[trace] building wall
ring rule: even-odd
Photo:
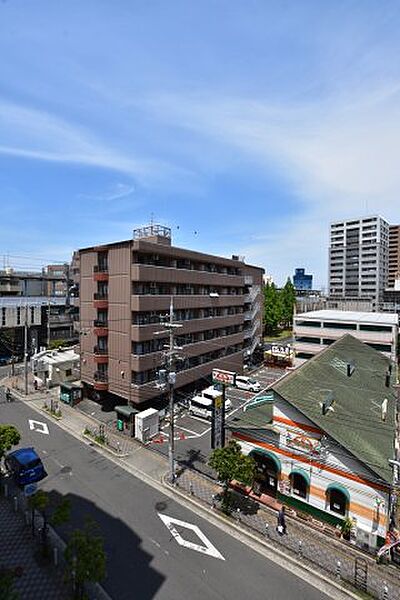
[[[41,306],[29,306],[19,305],[10,306],[2,303],[0,298],[0,328],[10,328],[24,326],[26,317],[27,319],[28,325],[41,325]]]
[[[373,300],[375,310],[378,310],[386,284],[388,275],[389,247],[389,225],[382,217],[373,216],[360,219],[332,223],[330,231],[329,266],[329,294],[332,298],[336,297],[355,298],[369,298]]]
[[[285,400],[274,394],[273,424],[278,434],[274,442],[257,440],[246,434],[234,434],[246,455],[257,449],[273,454],[279,461],[281,465],[278,488],[283,497],[295,498],[306,506],[308,505],[329,516],[345,518],[329,509],[326,491],[330,484],[340,484],[348,491],[350,499],[346,515],[356,520],[358,541],[361,545],[366,544],[371,547],[375,547],[378,537],[385,537],[388,521],[387,513],[389,505],[388,485],[352,455],[323,432]],[[298,467],[307,473],[310,479],[310,485],[306,499],[299,498],[291,487],[289,475]],[[304,450],[299,450],[298,441],[304,443]],[[312,451],[306,449],[312,447]]]
[[[375,326],[369,322],[364,324],[352,321],[351,319],[337,321],[337,327],[327,327],[327,324],[336,323],[336,321],[327,317],[309,317],[303,314],[295,316],[293,325],[294,343],[294,347],[296,355],[306,355],[313,356],[325,348],[331,343],[347,333],[368,344],[372,347],[380,351],[389,358],[395,357],[397,352],[398,326],[389,324],[383,324],[378,321],[376,323],[376,331],[368,331],[362,330],[363,326]],[[383,326],[387,331],[381,331]]]
[[[387,287],[390,289],[394,289],[395,285],[395,280],[400,277],[400,225],[390,225],[389,230],[389,255],[388,278]]]
[[[216,257],[139,239],[80,251],[79,268],[82,381],[105,395],[110,392],[130,402],[143,404],[159,397],[162,392],[158,386],[156,372],[163,363],[163,344],[156,332],[162,330],[162,318],[168,314],[171,298],[173,296],[175,318],[182,326],[179,330],[179,345],[183,346],[182,354],[184,361],[178,363],[177,384],[178,388],[209,376],[214,367],[231,368],[241,372],[244,350],[252,352],[262,337],[262,270],[245,264],[240,261]],[[94,296],[101,289],[107,289],[106,297],[102,299]],[[108,322],[94,326],[100,315]],[[105,381],[94,381],[97,376]],[[103,345],[99,352],[93,350]]]

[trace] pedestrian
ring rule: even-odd
[[[287,533],[286,521],[285,516],[285,506],[282,506],[278,513],[277,522],[277,531],[279,535],[283,535]]]

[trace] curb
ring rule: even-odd
[[[231,529],[240,534],[239,540],[245,543],[247,541],[240,538],[250,538],[253,543],[256,543],[252,547],[260,553],[266,555],[268,559],[283,568],[290,571],[295,575],[336,600],[344,600],[347,598],[361,599],[359,595],[330,578],[302,563],[295,558],[269,543],[252,532],[225,518],[218,512],[193,499],[193,498],[180,490],[179,487],[173,486],[166,481],[167,473],[162,478],[163,485],[188,503],[189,503],[205,514],[210,522],[217,520],[224,525],[224,530]],[[288,567],[287,563],[291,563],[292,569]],[[304,577],[305,572],[309,577]],[[323,588],[318,584],[323,583]],[[283,561],[277,560],[277,556]]]

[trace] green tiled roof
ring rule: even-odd
[[[352,336],[347,334],[310,360],[274,385],[272,389],[289,403],[293,405],[327,434],[367,466],[380,478],[387,482],[392,482],[392,470],[388,462],[394,455],[395,413],[395,392],[392,386],[394,379],[393,372],[390,387],[386,387],[384,380],[390,364],[389,359]],[[387,413],[386,420],[382,422],[382,402],[387,399]],[[321,406],[324,401],[333,408],[324,414]],[[347,362],[355,366],[351,376],[347,376]]]

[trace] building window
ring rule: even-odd
[[[31,319],[31,324],[34,324],[35,320],[35,311],[34,307],[30,307]]]
[[[309,485],[309,479],[307,474],[299,471],[293,471],[290,475],[291,491],[292,495],[296,496],[300,498],[306,499],[308,495]]]
[[[327,492],[326,490],[327,504],[329,510],[342,516],[346,516],[348,508],[349,502],[349,494],[345,488],[341,489],[341,487],[334,485],[328,487]]]
[[[19,307],[17,307],[17,325],[20,325],[21,323],[21,308]]]
[[[69,377],[72,375],[72,371],[71,369],[67,369],[65,372],[65,374],[68,378]]]
[[[2,307],[2,325],[3,327],[6,326],[6,307]]]

